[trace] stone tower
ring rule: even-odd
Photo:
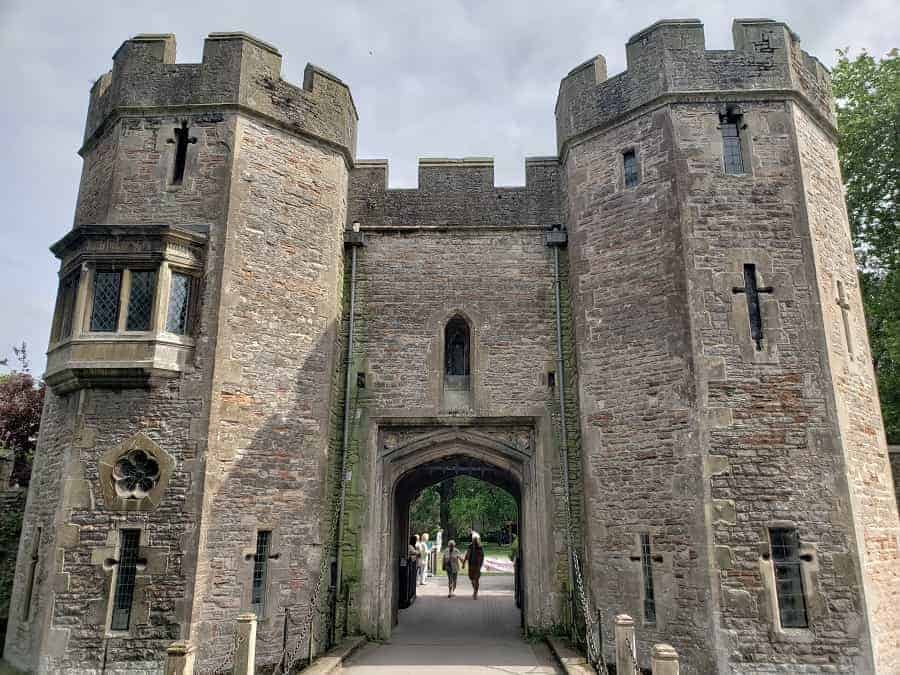
[[[565,199],[578,362],[588,553],[597,606],[644,617],[642,640],[675,644],[699,672],[818,672],[819,663],[839,664],[849,672],[900,672],[900,566],[897,515],[839,171],[829,74],[782,22],[740,18],[733,23],[734,51],[705,51],[703,25],[697,20],[660,21],[628,40],[627,71],[608,80],[602,56],[577,67],[562,81],[556,112]],[[779,616],[778,573],[783,555],[794,560],[795,588],[802,585],[806,616]],[[656,610],[649,621],[643,603],[641,534],[650,535]]]
[[[278,50],[244,33],[210,34],[201,64],[176,64],[172,35],[141,35],[125,42],[91,93],[75,227],[51,249],[61,260],[59,292],[48,354],[48,391],[18,559],[5,657],[23,670],[160,670],[167,646],[184,640],[201,673],[228,666],[236,616],[252,610],[259,618],[255,659],[260,668],[320,651],[346,631],[387,638],[401,613],[398,565],[409,532],[409,502],[420,489],[457,475],[475,475],[509,490],[519,505],[521,612],[526,628],[543,631],[585,614],[576,592],[584,589],[591,617],[599,608],[607,650],[616,613],[635,617],[642,666],[654,642],[674,644],[687,674],[782,672],[890,673],[900,671],[900,530],[841,188],[828,74],[783,23],[751,18],[734,22],[735,50],[707,52],[698,20],[662,21],[627,42],[627,71],[609,79],[602,56],[573,69],[561,82],[557,106],[558,157],[528,158],[524,187],[496,187],[490,158],[422,159],[416,189],[389,189],[387,161],[355,158],[357,114],[348,88],[334,76],[308,65],[302,89],[281,80]]]
[[[239,571],[251,569],[257,531],[271,531],[269,578],[303,596],[306,578],[320,566],[328,443],[332,422],[332,383],[340,305],[347,181],[355,152],[357,115],[348,87],[326,72],[308,65],[302,89],[280,79],[280,52],[259,40],[239,33],[213,33],[205,42],[202,64],[176,64],[173,35],[140,35],[125,42],[113,57],[113,68],[92,89],[83,148],[84,165],[73,230],[52,248],[61,261],[60,292],[45,377],[49,387],[22,541],[15,604],[6,641],[6,658],[24,668],[40,670],[128,662],[131,668],[159,667],[167,644],[182,637],[220,649],[229,640],[202,632],[209,619],[250,605],[250,588]],[[131,615],[110,601],[128,532],[138,533]],[[123,472],[144,476],[144,485],[133,484]]]

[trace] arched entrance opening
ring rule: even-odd
[[[409,503],[423,489],[454,476],[469,476],[484,480],[509,492],[516,500],[520,566],[519,609],[511,609],[514,628],[546,630],[560,622],[565,597],[559,573],[563,540],[555,525],[554,466],[550,428],[543,418],[525,415],[496,418],[452,416],[430,417],[383,417],[375,419],[371,434],[371,486],[367,508],[362,515],[363,549],[358,602],[355,606],[363,632],[379,639],[390,639],[399,618],[399,564],[409,549]],[[463,575],[459,592],[469,584]],[[469,542],[456,541],[461,547]]]
[[[513,529],[517,532],[521,531],[522,497],[522,487],[520,479],[512,469],[498,466],[478,456],[458,452],[433,459],[408,470],[398,479],[394,493],[395,531],[394,552],[397,561],[393,610],[393,624],[401,620],[400,610],[408,606],[416,594],[415,573],[407,558],[407,548],[410,536],[414,531],[411,520],[411,504],[426,489],[453,479],[468,477],[471,483],[483,482],[501,489],[511,497],[515,504],[513,516],[515,521]],[[514,577],[509,586],[515,608],[520,612],[519,623],[524,626],[524,578],[523,551],[520,545],[515,564],[510,566]],[[462,527],[456,535],[459,552],[464,552],[470,540],[471,527]],[[482,531],[483,544],[493,543],[493,532]],[[460,594],[466,594],[470,589],[461,581]],[[446,547],[449,536],[441,542]]]

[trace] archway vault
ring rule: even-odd
[[[546,420],[532,417],[509,418],[441,418],[376,420],[369,437],[374,481],[366,520],[369,524],[363,556],[363,596],[371,600],[360,612],[364,630],[381,638],[389,637],[396,619],[398,591],[395,578],[400,556],[405,555],[409,501],[421,490],[452,476],[472,475],[504,488],[513,495],[519,505],[520,541],[526,580],[523,602],[523,620],[527,627],[544,627],[555,620],[556,590],[553,581],[553,559],[555,547],[553,521],[552,462]]]

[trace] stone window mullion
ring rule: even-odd
[[[128,309],[128,300],[130,296],[131,280],[131,270],[127,268],[122,268],[121,273],[121,278],[119,304],[119,311],[116,332],[124,332],[126,328]]]
[[[79,273],[78,285],[75,300],[72,323],[72,338],[80,337],[85,332],[85,328],[89,320],[88,311],[91,291],[93,272],[93,268],[86,263],[81,265]]]
[[[163,261],[159,268],[158,276],[155,294],[154,307],[151,325],[151,330],[155,333],[159,333],[164,331],[168,312],[168,299],[170,290],[171,274],[170,266],[167,261]]]

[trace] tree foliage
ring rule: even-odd
[[[18,369],[12,369],[10,373],[0,376],[0,446],[12,451],[14,459],[13,469],[10,479],[11,483],[26,486],[30,480],[31,468],[31,460],[36,444],[43,405],[45,390],[44,383],[35,381],[30,372],[26,346],[24,342],[20,347],[14,347],[15,356],[18,363]],[[3,360],[2,365],[8,365],[8,360]]]
[[[473,529],[483,534],[499,531],[510,521],[517,521],[517,507],[515,499],[503,489],[469,476],[460,476],[453,479],[453,494],[449,501],[449,528],[440,522],[440,488],[443,484],[430,487],[422,491],[412,503],[410,509],[410,526],[413,532],[433,532],[439,524],[449,533],[445,535],[445,540],[457,534],[464,537]]]
[[[840,161],[845,185],[848,213],[857,257],[874,365],[878,380],[886,431],[890,443],[900,443],[900,215],[897,210],[900,203],[900,53],[895,49],[879,60],[864,51],[852,57],[848,50],[840,50],[832,78],[837,104]]]

